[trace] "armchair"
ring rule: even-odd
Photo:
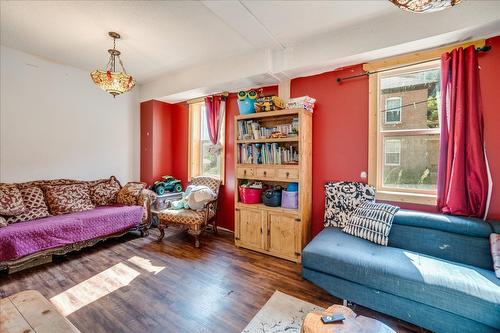
[[[208,224],[212,224],[214,233],[217,234],[216,215],[220,186],[222,181],[211,177],[200,176],[198,177],[194,177],[188,185],[204,185],[210,188],[217,196],[216,198],[208,202],[201,211],[197,211],[188,209],[174,210],[164,210],[158,213],[158,227],[160,234],[158,241],[161,241],[164,237],[166,228],[171,225],[179,226],[187,230],[189,234],[193,236],[195,240],[195,247],[199,248],[199,236],[206,228]]]

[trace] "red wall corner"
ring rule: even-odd
[[[160,178],[164,175],[170,175],[172,172],[172,153],[173,149],[172,138],[172,126],[174,105],[154,100],[140,103],[140,126],[141,130],[140,137],[141,156],[140,169],[140,180],[150,185]]]

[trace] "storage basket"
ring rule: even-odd
[[[262,196],[262,200],[263,202],[266,206],[275,207],[279,207],[281,204],[281,195],[282,189],[280,188],[273,188],[267,190],[263,192]]]
[[[283,208],[294,209],[298,209],[298,192],[294,191],[282,191],[282,196],[281,205]]]
[[[263,190],[261,189],[257,189],[245,187],[239,187],[240,200],[242,203],[249,204],[257,204],[263,202],[261,201],[261,197]]]

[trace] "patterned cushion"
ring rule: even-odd
[[[96,184],[90,186],[90,191],[91,199],[94,205],[98,206],[111,205],[117,203],[117,195],[121,188],[121,186],[117,179],[113,176],[109,177],[111,178],[96,183]]]
[[[147,184],[140,182],[129,182],[118,192],[117,197],[117,203],[125,205],[142,205],[143,203],[142,201],[143,199],[141,195],[142,191],[146,188]]]
[[[36,186],[42,188],[45,186],[52,185],[67,185],[85,183],[84,181],[68,179],[52,179],[50,180],[42,180],[32,181],[21,183],[16,184],[19,189],[31,187]]]
[[[325,205],[324,224],[326,228],[330,226],[343,228],[349,220],[351,215],[360,204],[365,201],[374,201],[375,197],[375,190],[373,186],[367,184],[356,182],[330,182],[325,184]]]
[[[490,236],[490,240],[491,252],[493,260],[494,266],[494,270],[497,277],[498,278],[500,278],[500,234],[492,233]]]
[[[3,227],[7,226],[8,224],[5,218],[1,216],[0,217],[0,228]]]
[[[164,220],[173,223],[184,224],[188,225],[193,224],[198,224],[200,225],[204,223],[204,219],[205,213],[204,211],[196,211],[188,209],[181,210],[164,210],[159,213],[157,217],[161,220]],[[210,218],[214,216],[209,216]]]
[[[26,207],[26,211],[18,215],[9,217],[7,218],[7,222],[10,223],[33,220],[42,218],[46,217],[50,215],[44,196],[43,192],[41,188],[36,186],[31,187],[27,187],[20,190],[22,197]]]
[[[88,210],[95,208],[91,201],[89,187],[87,183],[79,183],[81,184],[61,185],[52,185],[44,186],[44,189],[47,201],[51,214],[58,215]]]
[[[389,233],[392,226],[394,216],[399,209],[400,208],[392,205],[365,201],[358,206],[352,215],[346,226],[343,230],[344,232],[370,241],[382,245],[387,246]]]
[[[199,176],[197,177],[193,177],[191,181],[190,180],[189,185],[201,185],[209,187],[215,194],[218,194],[221,183],[222,182],[218,179],[211,177],[203,176]]]
[[[18,215],[25,211],[26,208],[24,204],[20,190],[15,185],[11,184],[0,184],[0,215],[11,216]]]

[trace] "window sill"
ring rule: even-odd
[[[409,203],[435,206],[437,202],[436,201],[436,196],[429,194],[404,193],[400,192],[381,191],[376,191],[376,198],[377,200],[397,202]]]

